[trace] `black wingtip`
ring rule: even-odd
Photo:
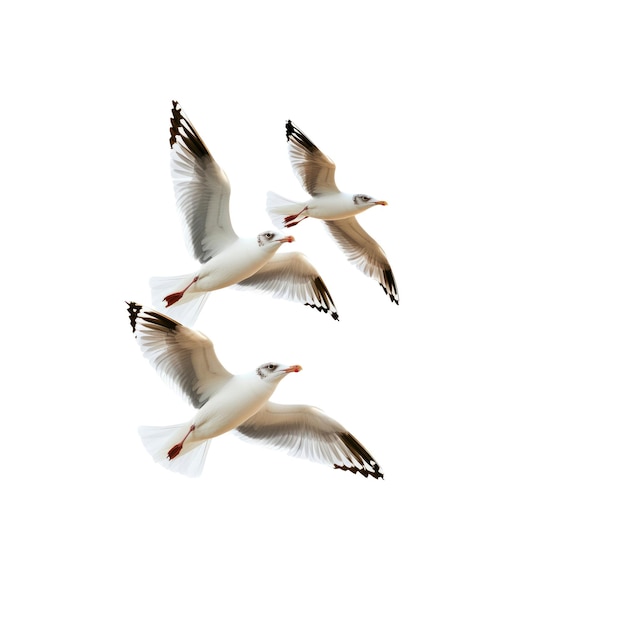
[[[353,466],[350,466],[334,464],[334,469],[338,469],[344,471],[348,471],[354,474],[358,473],[362,475],[366,478],[370,476],[376,479],[380,479],[384,480],[384,475],[380,472],[378,467],[374,468],[374,471],[371,471],[365,468],[357,468]]]
[[[323,306],[310,303],[306,302],[308,303],[304,303],[304,305],[309,307],[315,309],[320,312],[331,315],[332,319],[339,321],[339,317],[337,312],[333,311],[331,311],[327,308]]]
[[[170,149],[175,145],[177,140],[177,136],[180,134],[180,130],[182,123],[183,116],[182,115],[182,110],[178,102],[173,100],[172,102],[172,106],[170,124]]]
[[[132,301],[130,302],[127,301],[128,309],[129,316],[132,332],[135,333],[136,327],[137,318],[139,314],[142,309],[142,306]]]
[[[192,124],[185,116],[178,102],[172,100],[172,109],[170,121],[170,148],[173,148],[178,141],[198,159],[210,157],[209,151],[198,133]]]
[[[395,280],[394,276],[390,268],[383,271],[383,278],[384,282],[379,283],[383,289],[386,295],[388,295],[392,303],[399,305],[399,297]]]
[[[156,326],[173,332],[183,325],[173,319],[156,311],[148,310],[144,310],[143,306],[132,301],[127,303],[130,322],[133,333],[136,333],[138,320],[140,320],[146,325]],[[141,312],[143,315],[139,316]]]
[[[319,150],[315,144],[297,127],[289,119],[286,124],[286,133],[287,141],[293,141],[301,145],[302,147],[311,152],[314,152]]]
[[[175,331],[183,325],[172,318],[153,310],[146,310],[141,318],[145,323],[165,329],[169,331]]]
[[[305,303],[305,305],[316,309],[321,312],[329,313],[333,319],[338,321],[339,317],[332,297],[321,276],[317,276],[313,282],[313,288],[319,304],[309,303]]]
[[[295,128],[291,120],[287,120],[286,125],[285,123],[287,141],[289,138],[293,133]]]
[[[352,454],[357,463],[361,465],[361,467],[334,464],[334,469],[339,469],[343,471],[349,471],[354,474],[359,473],[365,477],[371,476],[376,479],[380,478],[384,480],[384,474],[380,471],[380,467],[369,452],[364,447],[355,437],[348,432],[339,433],[340,438]]]
[[[383,283],[379,283],[380,285],[383,289],[386,295],[390,298],[391,302],[397,304],[395,305],[399,305],[399,297],[390,291],[388,289]]]

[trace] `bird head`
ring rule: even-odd
[[[265,231],[258,234],[257,238],[257,242],[260,247],[270,246],[271,247],[280,247],[284,243],[290,243],[296,240],[291,236],[281,236],[281,233],[274,231]]]
[[[265,382],[277,383],[288,374],[301,371],[302,367],[299,365],[284,365],[274,362],[269,362],[259,366],[256,371],[258,377]]]
[[[370,196],[363,194],[357,194],[353,196],[353,201],[356,206],[362,209],[366,209],[371,207],[377,205],[387,206],[387,202],[383,200],[378,200]]]

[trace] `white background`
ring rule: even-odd
[[[9,624],[371,624],[400,625],[625,624],[625,329],[624,176],[626,162],[625,22],[618,2],[279,2],[13,3],[2,11],[2,191],[3,336],[2,524],[3,616]],[[154,465],[135,433],[139,425],[188,421],[194,410],[160,380],[134,343],[123,302],[130,298],[149,305],[148,277],[193,271],[174,204],[169,169],[170,100],[177,99],[232,182],[232,221],[242,237],[272,226],[264,210],[267,189],[298,200],[304,197],[288,163],[283,123],[290,117],[337,165],[337,183],[346,191],[367,193],[389,201],[359,219],[389,256],[398,283],[401,306],[392,305],[378,285],[351,267],[320,226],[308,220],[290,232],[326,281],[340,312],[340,323],[303,306],[231,289],[212,294],[196,326],[211,337],[225,366],[238,373],[268,360],[302,364],[303,372],[285,378],[273,400],[313,403],[341,422],[370,449],[386,474],[383,482],[343,473],[224,435],[212,444],[203,476],[192,481]]]

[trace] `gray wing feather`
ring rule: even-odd
[[[230,184],[225,173],[213,158],[198,133],[185,116],[177,102],[173,102],[170,132],[171,159],[170,164],[176,202],[184,223],[186,243],[192,255],[203,264],[235,240],[237,236],[232,226],[229,210]]]
[[[314,267],[301,252],[289,252],[276,255],[264,266],[253,275],[237,284],[241,288],[253,288],[270,293],[275,297],[298,302],[329,314],[338,321],[338,314],[332,298],[324,282]]]
[[[222,366],[215,353],[212,341],[202,333],[195,331],[156,311],[143,309],[141,305],[131,302],[128,309],[131,325],[143,354],[160,375],[170,384],[184,394],[195,408],[203,406],[208,400],[233,375]]]
[[[335,193],[339,191],[335,183],[335,163],[325,155],[289,120],[286,124],[286,131],[288,142],[288,153],[293,170],[303,188],[312,196],[327,193]]]
[[[236,433],[249,440],[263,443],[272,447],[286,450],[290,455],[329,465],[335,468],[377,478],[383,478],[379,465],[359,441],[337,422],[315,407],[304,405],[284,405],[268,402],[263,409],[250,418],[236,429]]]
[[[366,275],[376,280],[394,303],[399,304],[399,296],[394,276],[389,263],[383,250],[378,244],[360,225],[354,216],[344,219],[324,222],[330,234],[334,238],[349,260],[361,271]]]

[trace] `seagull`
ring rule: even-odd
[[[384,478],[378,464],[358,440],[340,424],[315,407],[304,405],[286,405],[273,403],[269,401],[278,384],[287,374],[301,372],[301,366],[267,362],[248,372],[234,375],[225,368],[217,358],[212,341],[202,333],[189,328],[155,310],[146,309],[134,302],[127,302],[131,328],[144,355],[162,377],[186,396],[197,412],[190,422],[165,427],[143,426],[138,429],[144,446],[156,462],[170,470],[189,476],[200,476],[209,446],[214,438],[231,430],[247,441],[263,443],[286,451],[291,455],[326,464],[334,468],[376,478]]]
[[[308,217],[316,218],[323,221],[329,233],[351,262],[366,275],[377,280],[392,302],[399,304],[398,290],[390,265],[382,248],[360,225],[355,216],[376,205],[386,206],[388,202],[363,194],[352,194],[341,192],[335,182],[335,164],[298,128],[288,119],[286,126],[289,156],[293,170],[304,190],[311,196],[309,200],[302,202],[291,201],[271,191],[267,195],[266,207],[272,221],[279,228],[293,227]]]
[[[331,315],[333,319],[338,320],[338,314],[332,298],[324,282],[317,271],[301,252],[293,252],[275,255],[283,244],[293,242],[294,238],[269,230],[250,238],[239,238],[232,227],[229,210],[230,184],[225,173],[213,158],[199,135],[182,111],[177,101],[173,101],[170,134],[171,159],[170,164],[177,207],[184,222],[186,243],[190,252],[201,264],[199,269],[189,274],[171,277],[153,277],[150,281],[154,306],[160,310],[176,307],[175,318],[188,325],[194,324],[210,292],[233,285],[240,288],[256,289],[270,293],[275,297],[294,300]]]

